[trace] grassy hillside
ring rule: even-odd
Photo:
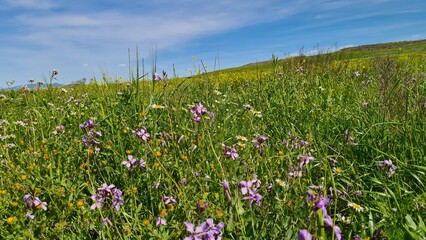
[[[338,61],[359,60],[363,60],[380,57],[426,57],[426,40],[417,40],[415,41],[407,41],[375,44],[358,46],[356,47],[345,48],[335,52],[329,53],[328,54],[326,49],[322,54],[311,56],[296,56],[278,60],[275,64],[281,65],[290,64],[294,62],[300,62],[301,60],[310,61]],[[256,63],[252,63],[239,67],[221,70],[224,72],[229,72],[248,71],[255,70],[272,71],[274,67],[274,62],[270,60]]]
[[[344,59],[343,50],[338,58],[336,53],[264,62],[264,69],[255,65],[242,68],[196,75],[190,78],[155,81],[120,81],[104,75],[103,81],[72,87],[12,90],[0,92],[0,235],[2,239],[185,239],[313,239],[376,239],[426,239],[426,233],[426,112],[426,59],[419,51],[379,57],[371,53],[369,57]],[[366,51],[353,49],[356,53]]]

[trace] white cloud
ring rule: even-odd
[[[52,1],[46,0],[2,0],[4,1],[1,6],[5,6],[9,8],[22,8],[31,9],[46,10],[50,9],[55,6]]]

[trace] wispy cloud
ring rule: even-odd
[[[46,10],[50,9],[56,5],[51,1],[47,0],[3,0],[4,2],[0,5],[0,9],[3,8],[3,9],[18,8],[31,9]]]

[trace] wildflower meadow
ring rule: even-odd
[[[141,78],[138,73],[132,73],[128,80],[106,77],[84,85],[53,87],[51,82],[61,78],[60,69],[52,71],[44,88],[0,91],[0,236],[4,239],[309,239],[426,239],[426,191],[426,59],[424,55],[396,55],[341,60],[318,56],[296,57],[280,60],[274,57],[271,62],[238,69],[208,72],[201,68],[193,70],[199,73],[187,78],[168,77],[166,71],[151,75],[152,79]]]

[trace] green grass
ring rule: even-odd
[[[426,234],[424,227],[425,212],[426,136],[426,74],[425,59],[421,54],[404,52],[405,54],[336,61],[329,57],[296,58],[285,61],[274,59],[269,68],[254,67],[247,69],[206,73],[183,79],[171,79],[159,82],[143,81],[118,82],[105,76],[103,81],[64,89],[54,88],[2,92],[0,103],[0,175],[0,235],[6,239],[85,239],[102,238],[125,239],[181,239],[190,235],[183,222],[198,225],[210,218],[217,224],[223,222],[223,239],[296,239],[300,230],[306,229],[317,239],[336,239],[332,229],[324,229],[323,212],[314,208],[321,196],[333,199],[325,208],[334,227],[339,227],[345,240],[357,235],[365,239],[423,239]],[[101,208],[91,209],[92,197],[104,183],[122,191],[123,204],[117,211],[112,205],[113,195],[104,200]],[[260,180],[255,193],[262,195],[259,207],[254,200],[252,207],[243,196],[240,181]],[[145,162],[145,167],[135,166],[132,170],[122,164],[130,155]],[[201,102],[207,111],[196,124],[191,109]],[[376,164],[389,159],[397,168],[391,176],[387,169]],[[144,128],[151,135],[147,141],[140,140],[133,132]],[[222,144],[234,149],[239,156],[234,160],[227,155]],[[259,150],[254,142],[260,135],[268,137]],[[90,119],[98,126],[92,128],[79,126]],[[35,197],[48,204],[45,211],[34,201]],[[300,167],[301,160],[310,155],[314,160]],[[164,196],[172,196],[178,201],[166,204]],[[25,203],[25,194],[31,194],[32,207]],[[229,193],[224,192],[222,180],[229,182]],[[166,221],[166,225],[155,225],[159,216]],[[86,147],[81,138],[98,142],[91,141]],[[308,201],[308,190],[312,191],[312,201]],[[111,225],[103,223],[104,218],[110,219]],[[27,213],[35,216],[33,220],[27,217]]]

